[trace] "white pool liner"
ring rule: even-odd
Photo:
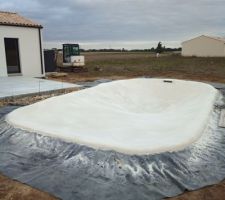
[[[172,80],[172,83],[168,83],[161,79],[142,79],[135,79],[116,81],[99,85],[95,87],[52,98],[27,106],[18,109],[7,115],[6,121],[14,126],[23,129],[40,133],[67,141],[86,145],[92,147],[105,150],[113,150],[128,154],[150,154],[183,149],[197,140],[203,133],[206,127],[215,102],[219,92],[211,86],[207,84],[198,82],[177,80]]]

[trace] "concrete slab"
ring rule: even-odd
[[[39,93],[57,90],[73,88],[77,88],[81,86],[78,85],[69,83],[55,81],[42,79],[25,77],[20,77],[16,76],[18,77],[1,77],[0,80],[0,99],[16,96],[31,94]]]

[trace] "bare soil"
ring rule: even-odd
[[[54,197],[49,194],[46,193],[33,188],[31,188],[31,187],[16,181],[14,181],[2,175],[0,175],[0,199],[3,200],[54,200],[58,199]]]
[[[120,52],[122,53],[84,53],[87,68],[89,72],[77,73],[71,73],[66,77],[52,78],[50,79],[71,82],[73,83],[81,81],[89,81],[103,78],[120,79],[138,77],[142,76],[155,77],[162,77],[171,78],[186,79],[202,81],[207,81],[225,83],[225,58],[216,57],[212,58],[208,57],[207,58],[191,57],[183,57],[178,54],[163,54],[158,58],[155,57],[155,54],[149,53]],[[62,65],[62,61],[59,57],[58,65]]]
[[[41,101],[43,100],[51,97],[60,95],[68,93],[79,90],[78,88],[73,88],[69,89],[66,89],[62,91],[55,91],[47,93],[48,94],[44,93],[35,95],[22,96],[6,98],[7,99],[0,99],[0,108],[4,106],[23,106],[35,103],[36,102]]]

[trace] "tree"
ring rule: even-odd
[[[162,43],[160,42],[159,41],[157,48],[156,49],[156,53],[162,53],[163,51]]]

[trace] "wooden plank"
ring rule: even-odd
[[[225,128],[225,109],[222,109],[221,111],[219,123],[219,127]]]

